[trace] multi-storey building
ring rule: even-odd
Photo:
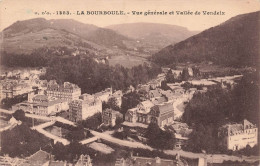
[[[95,113],[102,112],[102,103],[100,99],[90,95],[85,94],[81,96],[80,99],[74,100],[72,100],[69,104],[69,118],[70,120],[75,122],[87,119],[89,117],[93,116]]]
[[[111,109],[106,109],[102,111],[102,122],[106,125],[112,126],[112,127],[116,125],[116,119],[120,118],[123,119],[123,115],[119,112]]]
[[[166,103],[157,105],[151,108],[150,114],[151,118],[151,123],[157,123],[159,127],[164,127],[166,125],[173,123],[174,117],[174,111],[173,106],[171,102]]]
[[[128,122],[135,124],[136,123],[140,123],[148,125],[149,124],[152,122],[155,123],[157,123],[159,127],[165,127],[163,126],[173,123],[174,111],[172,104],[173,103],[164,103],[153,106],[153,103],[145,103],[145,106],[141,107],[142,103],[141,104],[137,105],[140,107],[133,108],[128,110],[125,115],[125,121]]]
[[[28,112],[39,115],[43,116],[47,116],[61,111],[64,110],[68,109],[68,103],[67,101],[55,98],[51,98],[45,95],[36,95],[29,100],[31,101],[27,101],[19,103],[13,106],[12,105],[12,110],[15,111],[19,109],[21,109],[26,112]]]
[[[68,101],[70,101],[78,99],[81,94],[81,89],[76,85],[68,82],[64,82],[64,84],[62,85],[57,84],[56,81],[52,80],[51,80],[48,85],[46,90],[47,94],[47,96],[56,97],[56,98]]]
[[[32,91],[31,85],[30,87],[27,83],[23,82],[25,81],[9,80],[5,80],[1,81],[1,86],[0,84],[1,88],[0,87],[1,91],[1,99],[8,98],[12,98],[19,95],[27,93],[31,91]]]
[[[125,120],[129,122],[136,123],[136,122],[138,123],[149,124],[150,122],[150,113],[149,115],[151,107],[155,106],[154,105],[151,101],[147,100],[145,101],[144,101],[138,104],[136,108],[129,109],[126,114],[125,116]]]
[[[94,95],[97,99],[98,98],[103,102],[107,102],[110,97],[111,97],[112,93],[112,88],[108,88],[100,92],[95,93]]]
[[[244,120],[243,123],[239,124],[227,124],[223,126],[219,129],[218,135],[220,139],[222,139],[221,145],[223,145],[228,148],[227,149],[235,151],[235,150],[239,150],[244,148],[248,145],[251,147],[256,146],[258,142],[257,140],[258,132],[258,128],[247,120]]]

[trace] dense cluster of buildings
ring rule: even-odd
[[[81,94],[81,90],[76,84],[65,82],[62,84],[58,84],[54,79],[48,82],[45,80],[1,80],[0,93],[1,91],[1,98],[12,98],[15,96],[23,94],[28,94],[28,100],[19,103],[12,106],[12,110],[16,111],[16,110],[20,109],[33,114],[44,116],[55,116],[58,112],[67,111],[69,120],[75,122],[84,120],[92,116],[97,113],[101,113],[102,117],[102,121],[104,125],[112,126],[112,127],[116,125],[117,119],[124,120],[122,124],[123,127],[146,129],[150,123],[156,123],[162,130],[165,126],[170,127],[175,134],[176,144],[180,147],[189,139],[189,135],[192,131],[187,124],[176,122],[176,119],[182,114],[177,108],[176,103],[183,103],[183,100],[187,101],[192,98],[193,94],[198,91],[203,92],[207,92],[207,87],[201,89],[191,88],[186,89],[181,86],[182,83],[167,83],[168,90],[161,89],[162,83],[166,78],[166,75],[170,68],[164,68],[165,72],[158,75],[158,77],[143,85],[139,85],[136,89],[132,87],[128,90],[130,92],[135,90],[139,93],[141,101],[136,107],[130,109],[123,115],[117,111],[112,109],[102,109],[102,102],[107,102],[112,98],[115,100],[117,105],[121,108],[123,93],[121,90],[113,92],[112,88],[108,88],[104,90],[91,95],[89,94]],[[221,127],[219,131],[219,136],[222,141],[222,145],[226,146],[229,150],[239,150],[244,148],[248,145],[254,147],[257,143],[258,128],[246,120],[241,124],[228,124]],[[176,77],[180,77],[182,70],[170,70]],[[205,83],[205,86],[212,80],[201,80],[199,84]],[[223,78],[220,78],[212,81],[217,81],[222,82]],[[193,75],[192,70],[188,69],[189,75]],[[33,90],[33,86],[37,87],[37,91]],[[192,85],[197,83],[190,81]],[[232,78],[225,78],[228,80],[232,80]],[[235,82],[230,81],[228,82],[233,84]]]
[[[4,83],[1,87],[6,87],[1,89],[4,93],[2,93],[11,98],[16,95],[21,94],[28,94],[28,100],[19,103],[12,106],[12,110],[15,111],[21,109],[26,112],[38,115],[45,116],[55,116],[59,112],[68,110],[69,120],[75,122],[87,119],[97,113],[102,113],[102,102],[107,102],[110,98],[114,98],[118,106],[121,106],[122,100],[122,91],[118,91],[112,92],[112,88],[108,88],[103,91],[96,93],[92,95],[88,94],[81,94],[81,89],[77,85],[67,82],[61,85],[54,80],[50,80],[49,82],[45,82],[39,85],[39,89],[37,91],[33,91],[31,87],[27,88],[21,86],[24,84],[18,84],[17,81],[6,82],[6,86]],[[114,115],[119,115],[113,111],[112,116],[107,119],[106,123],[113,126],[115,123]]]
[[[25,81],[11,80],[1,80],[0,90],[1,100],[5,98],[13,98],[13,97],[27,93],[33,90],[31,86]]]
[[[21,70],[15,70],[2,73],[0,77],[1,77],[0,84],[0,101],[7,98],[12,98],[32,92],[36,88],[42,89],[46,89],[46,85],[47,81],[45,80],[40,80],[40,76],[46,72],[45,68],[41,69]]]
[[[89,155],[80,155],[78,160],[73,164],[66,161],[58,161],[54,159],[54,156],[47,152],[40,149],[40,150],[36,152],[30,156],[25,158],[25,159],[16,158],[12,158],[8,156],[0,156],[0,165],[9,166],[13,165],[26,166],[73,166],[71,165],[78,166],[92,166],[92,160]]]

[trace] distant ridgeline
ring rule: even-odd
[[[258,65],[258,61],[260,45],[260,37],[259,39],[260,31],[259,32],[260,24],[260,11],[252,13],[246,14],[236,16],[221,24],[217,26],[208,29],[200,33],[185,40],[174,45],[170,45],[160,51],[152,56],[151,60],[161,65],[166,65],[177,62],[199,62],[206,61],[211,62],[222,65],[235,67],[246,66],[254,66]]]

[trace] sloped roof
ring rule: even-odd
[[[48,96],[44,95],[37,95],[33,97],[33,100],[46,100],[47,101],[48,100]]]
[[[155,97],[161,97],[161,94],[158,89],[154,89],[156,90],[151,90],[150,89],[149,94],[154,96]]]
[[[145,165],[154,166],[176,166],[176,162],[175,164],[174,160],[163,159],[157,158],[159,157],[154,158],[140,157],[133,157],[134,161],[135,161],[133,165],[134,166],[140,166],[138,165],[147,166]],[[155,161],[159,161],[159,163],[158,163]]]
[[[155,97],[157,98],[153,98],[152,101],[152,102],[154,105],[161,104],[167,101],[165,97]]]
[[[160,104],[156,105],[150,109],[152,109],[160,112],[160,114],[162,114],[168,112],[173,112],[174,110],[172,103],[162,103],[164,104]]]
[[[155,105],[149,100],[147,100],[140,103],[140,104],[147,108],[150,108]]]

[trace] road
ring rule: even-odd
[[[45,123],[44,123],[37,126],[31,127],[34,131],[35,130],[49,138],[54,140],[54,143],[59,142],[60,142],[64,145],[67,145],[71,143],[66,139],[62,138],[52,134],[49,132],[43,129],[54,124],[56,122],[54,121],[50,121]]]
[[[35,114],[25,113],[25,116],[28,117],[38,119],[49,121],[56,121],[66,124],[75,126],[75,123],[72,122],[68,120],[58,116],[59,117],[50,117],[37,115]],[[15,112],[13,111],[4,109],[0,109],[0,113],[1,112],[8,114],[12,114]]]
[[[132,142],[124,140],[119,139],[111,136],[111,135],[104,133],[97,132],[92,130],[90,130],[90,131],[93,135],[97,137],[108,141],[113,143],[121,145],[121,146],[125,146],[133,148],[140,148],[152,150],[152,148],[139,142]]]
[[[99,139],[99,137],[95,136],[81,141],[78,143],[84,144],[82,145],[87,144],[93,142]]]
[[[248,156],[250,157],[245,156],[241,156],[241,157],[229,155],[221,154],[209,154],[197,153],[189,152],[181,150],[166,150],[164,151],[166,154],[173,155],[179,154],[180,156],[189,158],[193,159],[202,158],[206,158],[209,163],[223,163],[221,162],[230,160],[233,161],[237,161],[242,162],[244,160],[251,163],[256,161],[260,161],[259,156]]]
[[[0,132],[2,132],[10,129],[16,126],[18,124],[10,124],[2,128],[0,128]]]
[[[221,163],[225,160],[238,161],[242,162],[244,160],[247,162],[251,162],[260,161],[259,156],[248,156],[250,157],[245,156],[241,156],[241,157],[222,154],[216,154],[210,155],[212,154],[194,153],[181,150],[164,150],[165,153],[170,155],[174,155],[179,154],[179,155],[184,157],[196,159],[199,158],[207,158],[208,163]],[[107,133],[102,133],[91,130],[89,131],[95,136],[91,138],[81,141],[82,144],[86,144],[92,142],[96,139],[100,138],[119,145],[134,148],[139,148],[152,150],[154,149],[149,146],[145,145],[139,142],[133,142],[125,140],[123,140],[113,137]],[[51,122],[46,122],[46,124],[42,124],[38,126],[34,127],[37,131],[45,135],[50,138],[63,143],[65,144],[69,144],[69,142],[65,139],[56,136],[46,131],[41,128],[47,126],[52,123],[57,119],[61,122],[68,123],[67,120],[65,120],[58,118],[54,118],[54,121]],[[14,112],[11,111],[0,109],[0,112],[4,112],[10,114]],[[32,116],[35,118],[42,118],[42,116],[34,115]],[[46,117],[51,119],[49,120],[53,120],[53,118],[48,117]],[[33,114],[28,114],[31,115]]]

